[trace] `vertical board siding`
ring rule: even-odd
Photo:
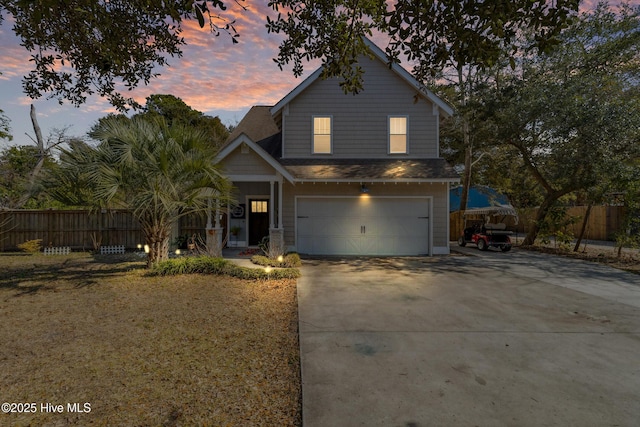
[[[591,240],[614,240],[614,235],[621,231],[624,221],[625,208],[622,206],[593,206],[587,225],[584,238]],[[566,220],[572,219],[573,223],[567,226],[567,231],[571,232],[576,238],[579,234],[587,208],[586,206],[576,206],[567,208],[566,215]],[[520,209],[518,213],[519,215],[519,220],[517,225],[507,224],[511,230],[515,231],[520,235],[525,235],[529,230],[531,225],[535,220],[537,209]],[[455,242],[462,233],[463,225],[463,221],[459,212],[452,212],[450,215],[450,240]]]
[[[289,113],[285,121],[285,158],[296,158],[311,157],[312,115],[331,115],[333,119],[333,157],[370,158],[388,157],[388,116],[408,116],[408,136],[409,154],[396,156],[419,158],[437,158],[437,123],[438,117],[433,115],[433,105],[422,97],[416,97],[417,91],[380,61],[363,58],[360,63],[365,70],[364,90],[357,95],[345,94],[339,86],[338,79],[317,80],[290,103]]]

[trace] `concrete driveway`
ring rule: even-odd
[[[637,426],[640,418],[640,276],[577,260],[515,250],[509,253],[485,252],[466,247],[466,255],[426,258],[374,258],[305,260],[298,286],[303,390],[303,426]]]

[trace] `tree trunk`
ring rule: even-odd
[[[145,242],[149,247],[149,252],[147,262],[147,268],[151,268],[160,262],[165,261],[169,259],[169,239],[171,228],[170,226],[156,225],[147,230],[144,230],[145,238]]]
[[[522,244],[524,246],[529,246],[534,244],[540,229],[540,225],[546,217],[553,204],[559,197],[555,193],[547,195],[537,211],[536,217],[529,230]]]
[[[468,123],[467,126],[462,126],[467,129],[464,130],[465,148],[465,162],[463,182],[462,191],[460,199],[460,203],[459,210],[463,213],[467,208],[468,200],[468,196],[470,189],[471,185],[472,147],[470,146],[468,130]]]
[[[33,188],[37,177],[43,167],[46,155],[46,152],[42,135],[41,129],[37,121],[35,108],[33,104],[31,104],[30,115],[36,138],[36,142],[39,154],[39,158],[36,165],[29,175],[27,186],[14,207],[18,209],[23,207],[31,197],[33,192]]]
[[[460,64],[457,69],[458,75],[458,85],[460,92],[460,103],[463,108],[462,120],[463,134],[463,144],[465,152],[465,156],[464,163],[465,163],[462,193],[461,193],[459,209],[462,215],[467,208],[468,196],[471,184],[471,178],[472,158],[473,152],[471,142],[469,124],[464,108],[467,103],[467,90],[463,72],[463,68]]]
[[[587,208],[583,221],[579,235],[577,239],[577,241],[573,251],[578,252],[581,243],[585,233],[593,205],[594,204],[590,203]]]

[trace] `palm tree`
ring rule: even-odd
[[[168,126],[162,117],[151,119],[140,116],[130,119],[114,116],[100,121],[89,135],[100,142],[97,146],[80,145],[67,150],[60,158],[63,170],[70,176],[81,179],[84,188],[91,188],[91,203],[97,207],[126,208],[132,210],[134,217],[139,221],[149,249],[148,267],[168,258],[171,228],[181,216],[197,212],[205,212],[208,208],[207,200],[214,196],[224,204],[228,202],[230,184],[214,163],[215,147],[201,130],[185,126]]]

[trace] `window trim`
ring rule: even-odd
[[[389,115],[387,122],[387,150],[388,154],[393,155],[398,155],[409,154],[409,115]],[[404,118],[405,120],[405,132],[404,134],[405,138],[404,151],[391,151],[391,136],[392,138],[391,129],[391,119]],[[402,134],[392,134],[395,135],[404,135]]]
[[[311,124],[311,154],[316,155],[329,155],[333,154],[333,115],[312,115]],[[315,118],[320,118],[329,119],[329,152],[320,152],[316,151],[316,146],[315,139],[316,135],[327,135],[325,134],[316,134],[315,123]]]

